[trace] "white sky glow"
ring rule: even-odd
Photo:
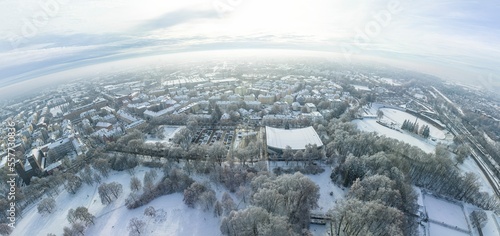
[[[500,32],[500,2],[495,0],[474,1],[466,0],[307,0],[151,0],[137,1],[115,0],[88,0],[84,1],[68,0],[2,0],[0,6],[0,86],[8,84],[11,77],[20,78],[24,73],[60,63],[75,62],[133,51],[178,51],[257,48],[280,48],[321,51],[349,54],[344,57],[370,56],[401,60],[416,64],[416,68],[450,79],[457,77],[462,80],[485,77],[495,77],[499,74]]]

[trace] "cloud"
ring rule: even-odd
[[[167,29],[174,26],[179,25],[197,20],[208,19],[214,19],[218,18],[217,12],[213,10],[193,10],[185,8],[175,11],[166,13],[161,16],[154,19],[149,20],[135,27],[135,31],[143,32],[160,29]]]
[[[214,0],[167,1],[149,0],[134,2],[119,0],[78,2],[62,6],[60,12],[34,37],[30,38],[16,50],[10,49],[10,42],[0,36],[0,75],[3,79],[0,85],[9,80],[16,81],[26,75],[35,76],[37,70],[48,72],[55,68],[62,69],[85,64],[142,55],[190,51],[249,48],[269,48],[311,50],[343,53],[341,45],[351,47],[356,55],[363,56],[391,57],[416,63],[437,65],[449,71],[450,77],[461,76],[460,70],[468,70],[477,73],[497,71],[496,67],[500,62],[499,53],[500,23],[500,3],[496,0],[473,1],[467,0],[423,0],[419,1],[399,0],[403,9],[400,13],[393,15],[390,24],[381,28],[380,33],[370,38],[366,48],[357,47],[355,40],[358,30],[364,31],[367,25],[376,21],[374,14],[385,9],[391,0],[376,0],[366,3],[360,0],[332,0],[286,1],[246,0],[233,7],[231,14],[220,17],[212,5]],[[16,14],[24,9],[17,9],[20,4],[12,0],[0,3],[0,15],[8,14],[8,23],[0,27],[0,31],[13,30],[19,34],[19,24],[33,13],[39,11],[35,0],[30,0],[34,5],[31,11],[24,11],[23,18],[16,19]],[[470,74],[463,73],[464,79]],[[234,1],[219,0],[225,3]]]

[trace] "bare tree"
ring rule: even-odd
[[[107,184],[105,183],[101,184],[98,188],[98,192],[101,199],[102,204],[108,204],[117,199],[122,192],[122,185],[116,182],[114,182]]]
[[[377,109],[377,116],[378,120],[382,119],[384,115],[384,112],[383,111],[379,109],[378,111]]]
[[[83,170],[80,174],[80,176],[83,181],[84,182],[89,185],[93,185],[93,173],[89,165],[86,165]]]
[[[84,225],[94,224],[95,216],[88,212],[88,209],[85,207],[79,207],[75,209],[77,210],[70,209],[68,212],[67,218],[69,222],[73,224],[78,222],[78,220],[84,223],[86,224]]]
[[[151,217],[154,217],[156,215],[156,211],[154,207],[152,206],[147,206],[149,207],[145,208],[144,213],[144,215]]]
[[[214,191],[213,190],[209,190],[202,193],[199,197],[199,202],[203,210],[203,211],[207,211],[211,209],[214,205],[214,204],[217,199]]]
[[[108,160],[103,158],[98,158],[100,159],[95,159],[94,163],[93,164],[94,169],[95,169],[100,172],[103,177],[107,177],[109,176],[109,172],[111,168],[111,166]]]
[[[486,224],[488,220],[488,218],[486,214],[483,210],[474,210],[474,211],[470,213],[470,216],[471,222],[474,228],[478,228],[477,229],[480,235],[482,235],[482,229]]]
[[[93,176],[94,181],[99,184],[100,184],[102,179],[101,177],[102,176],[97,173],[94,173]]]
[[[133,176],[130,181],[130,189],[134,192],[138,191],[141,187],[141,182],[137,177]]]
[[[56,203],[54,199],[52,198],[45,198],[39,203],[37,207],[38,213],[42,214],[47,213],[52,213],[56,206]]]
[[[82,180],[78,176],[74,175],[68,175],[68,178],[64,186],[67,191],[72,194],[75,194],[82,184]]]
[[[217,200],[214,205],[214,216],[219,217],[223,214],[223,207],[221,203]]]
[[[128,227],[127,227],[130,232],[130,234],[128,235],[134,236],[143,235],[145,232],[146,227],[146,223],[143,221],[135,217],[129,221]]]
[[[225,146],[220,142],[216,142],[209,148],[208,153],[209,156],[211,161],[215,163],[218,163],[220,167],[225,159],[227,154],[227,150]]]
[[[78,222],[74,223],[72,223],[71,227],[64,227],[63,230],[63,236],[82,236],[84,235],[85,227],[84,225]]]
[[[235,205],[233,198],[228,194],[230,193],[225,192],[222,197],[222,205],[224,210],[224,214],[227,215],[229,215],[230,212],[237,209],[236,203]]]

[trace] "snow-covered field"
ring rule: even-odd
[[[351,121],[357,125],[358,129],[368,132],[375,132],[381,135],[399,140],[409,144],[420,148],[424,151],[428,153],[432,153],[435,151],[435,147],[436,143],[428,139],[414,135],[411,135],[406,133],[402,133],[392,129],[383,126],[377,123],[375,119],[366,119],[361,120],[357,120]]]
[[[458,205],[426,194],[424,197],[424,203],[430,220],[432,220],[465,230],[468,230],[468,224],[461,206]]]
[[[323,214],[334,207],[337,200],[343,199],[347,191],[348,190],[343,190],[338,186],[333,183],[330,178],[331,172],[330,168],[326,168],[326,169],[323,173],[316,175],[305,175],[309,178],[320,187],[320,197],[318,203],[319,208],[312,210],[312,212],[323,213]],[[331,196],[330,193],[334,193]]]
[[[23,236],[27,235],[31,236],[39,235],[44,236],[49,233],[53,233],[57,235],[62,235],[63,231],[63,227],[70,225],[66,218],[68,210],[72,208],[75,209],[80,206],[88,207],[90,213],[96,216],[95,225],[90,225],[86,231],[86,235],[128,235],[128,231],[127,226],[131,218],[136,217],[143,220],[147,223],[147,235],[183,235],[220,235],[219,226],[219,219],[214,217],[212,212],[203,212],[202,210],[189,208],[182,202],[183,198],[182,194],[178,193],[160,197],[156,199],[147,205],[133,210],[128,210],[124,205],[125,200],[130,192],[129,184],[131,175],[124,171],[120,172],[113,171],[110,176],[102,181],[107,183],[115,181],[123,185],[123,192],[118,199],[109,205],[103,205],[96,190],[98,185],[91,186],[84,184],[75,195],[71,195],[64,190],[55,198],[57,206],[57,210],[51,214],[45,215],[41,215],[37,212],[36,205],[24,212],[23,217],[18,223],[15,229],[11,235],[16,235]],[[166,213],[165,222],[156,223],[142,213],[147,206],[153,206],[156,210],[163,209]],[[135,176],[142,180],[145,172],[150,169],[142,166],[136,169]]]
[[[96,225],[92,226],[87,231],[87,235],[128,235],[127,225],[130,219],[134,217],[144,220],[147,224],[146,235],[170,235],[174,236],[195,235],[220,235],[219,224],[219,219],[213,216],[212,212],[204,212],[201,210],[187,207],[183,202],[183,195],[179,193],[163,196],[154,200],[147,205],[133,210],[129,210],[125,207],[120,208],[108,214],[102,216],[101,219],[97,219]],[[153,206],[156,210],[163,209],[166,213],[166,217],[164,222],[156,223],[152,220],[143,214],[144,210],[148,206]]]
[[[476,163],[472,158],[473,157],[469,157],[464,160],[464,163],[458,166],[463,172],[464,173],[469,172],[473,173],[477,176],[479,177],[479,182],[481,183],[480,190],[486,192],[490,194],[495,195],[495,193],[493,189],[489,183],[487,179]]]
[[[500,219],[491,211],[485,211],[488,218],[488,220],[484,227],[481,229],[483,234],[483,236],[496,236],[500,235],[500,228],[499,221]],[[472,211],[477,210],[477,207],[469,205],[470,204],[465,204],[465,211],[468,216]],[[473,235],[477,235],[479,236],[477,229],[473,228],[472,231],[473,231]]]
[[[311,224],[309,229],[313,236],[326,236],[328,231],[327,226],[325,225],[321,225]]]
[[[469,234],[459,231],[437,224],[431,223],[430,222],[429,227],[430,236],[469,236]]]
[[[499,218],[492,212],[487,212],[488,220],[488,221],[484,227],[482,229],[483,236],[496,236],[500,235],[500,227]]]
[[[323,173],[316,175],[305,175],[309,178],[320,187],[319,191],[320,195],[318,202],[318,208],[313,210],[312,209],[312,213],[323,214],[327,213],[331,209],[335,206],[336,202],[343,199],[348,190],[343,190],[338,186],[333,183],[330,178],[331,173],[331,169],[327,167],[323,167],[326,169]],[[311,224],[310,229],[311,233],[315,236],[325,236],[327,231],[327,225],[319,225]],[[332,193],[332,195],[329,194]]]
[[[410,114],[406,112],[394,109],[383,108],[379,109],[384,113],[384,118],[383,116],[382,121],[387,121],[384,123],[389,123],[393,122],[397,124],[396,127],[401,127],[401,126],[405,120],[408,120],[412,122],[415,122],[415,120],[419,120],[417,122],[421,128],[423,125],[428,125],[430,129],[430,137],[432,137],[438,139],[445,139],[446,135],[442,130],[440,130],[431,124]]]
[[[171,143],[170,142],[170,141],[180,129],[186,126],[163,126],[164,130],[163,133],[164,137],[163,139],[157,138],[147,137],[145,143],[153,143],[159,142],[165,144]]]

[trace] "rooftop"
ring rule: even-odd
[[[306,144],[315,144],[319,147],[324,145],[316,132],[313,127],[309,127],[305,128],[288,130],[269,127],[266,127],[266,133],[267,145],[270,147],[280,149],[284,149],[288,146],[290,146],[292,150],[298,150],[305,149]]]

